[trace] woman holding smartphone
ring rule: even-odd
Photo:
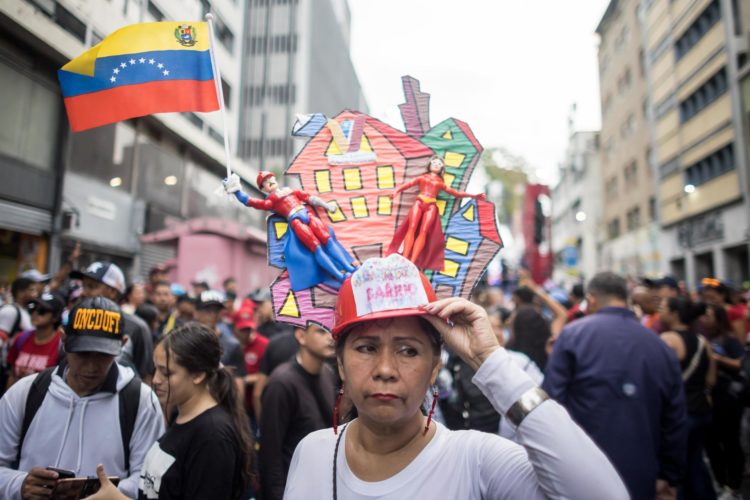
[[[232,374],[220,364],[221,349],[218,337],[212,331],[197,323],[188,323],[163,338],[153,352],[156,371],[153,380],[153,387],[163,407],[176,407],[179,413],[164,435],[155,443],[146,456],[141,472],[139,491],[139,499],[180,499],[203,498],[230,499],[247,498],[252,479],[252,456],[253,444],[245,412],[238,398]],[[126,499],[107,479],[103,466],[96,468],[102,487],[92,499]]]

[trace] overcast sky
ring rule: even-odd
[[[372,115],[403,129],[397,105],[404,102],[400,77],[408,73],[420,80],[422,90],[431,94],[431,125],[451,116],[467,121],[484,147],[503,146],[524,157],[535,167],[541,180],[549,182],[556,178],[557,165],[563,158],[568,135],[568,117],[572,103],[577,103],[576,130],[598,129],[600,125],[596,28],[609,0],[451,0],[349,0],[352,17],[351,54]]]

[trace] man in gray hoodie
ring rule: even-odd
[[[71,310],[64,336],[67,366],[20,379],[0,400],[0,499],[50,498],[60,475],[47,467],[72,471],[76,477],[95,476],[97,464],[103,464],[108,472],[121,478],[119,489],[131,498],[137,497],[139,474],[144,457],[151,446],[164,431],[163,416],[157,399],[150,388],[136,379],[134,371],[114,362],[125,341],[121,312],[117,305],[102,296],[85,299]],[[28,422],[30,407],[36,407],[32,418]],[[124,394],[135,395],[125,402]],[[125,426],[133,432],[122,432]]]

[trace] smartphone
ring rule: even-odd
[[[75,474],[73,471],[51,467],[47,467],[46,470],[52,471],[58,473],[58,478],[61,479],[75,478]]]
[[[77,500],[85,498],[97,492],[100,487],[100,482],[97,477],[75,478],[58,479],[57,485],[53,491],[52,495],[52,499],[57,500]],[[121,479],[115,476],[110,476],[109,479],[116,487]]]

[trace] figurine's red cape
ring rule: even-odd
[[[439,217],[435,217],[432,226],[426,230],[428,235],[424,248],[414,263],[419,268],[440,271],[444,269],[444,253],[445,239]],[[406,236],[408,229],[408,220],[404,220],[397,228],[387,252],[387,256],[398,252]],[[422,231],[421,227],[417,229],[417,234]]]

